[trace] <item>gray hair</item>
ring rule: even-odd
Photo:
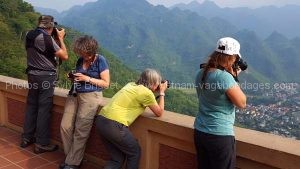
[[[77,55],[81,55],[82,53],[86,54],[90,56],[92,56],[96,54],[98,50],[98,43],[92,36],[88,36],[87,35],[80,37],[75,40],[73,44],[73,50]]]
[[[148,88],[152,87],[151,86],[151,85],[160,84],[162,79],[160,73],[157,71],[153,69],[148,68],[144,70],[141,74],[137,82],[135,83],[137,84],[141,84]]]

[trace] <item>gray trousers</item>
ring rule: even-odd
[[[27,99],[27,103],[25,116],[24,123],[22,138],[32,141],[36,137],[36,143],[42,145],[46,145],[50,144],[50,123],[52,114],[53,100],[53,96],[55,84],[56,76],[52,75],[34,75],[28,74],[28,81],[29,87]]]
[[[138,169],[141,155],[141,149],[138,142],[131,132],[129,131],[128,127],[122,124],[112,120],[106,118],[100,115],[98,115],[95,122],[96,124],[96,128],[98,132],[101,137],[102,142],[110,154],[111,158],[105,165],[104,169],[121,169],[126,160],[126,169]]]
[[[97,112],[99,106],[102,99],[102,92],[90,92],[88,93],[78,93],[77,97],[69,96],[66,101],[64,113],[61,123],[60,130],[62,140],[64,148],[64,152],[66,156],[65,163],[69,165],[79,165],[83,158],[87,140],[88,140],[95,116]]]

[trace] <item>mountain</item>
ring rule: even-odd
[[[297,36],[300,37],[300,31],[299,33],[300,25],[299,19],[300,15],[300,6],[296,5],[288,5],[281,7],[269,6],[252,9],[243,7],[237,8],[221,8],[211,1],[207,0],[200,4],[198,1],[193,1],[187,4],[176,4],[170,8],[178,8],[184,10],[188,10],[193,11],[197,13],[201,16],[208,18],[218,17],[223,19],[229,22],[234,25],[239,29],[246,29],[254,31],[261,37],[265,38],[275,31],[279,32],[284,35],[290,38],[293,38]]]
[[[58,10],[46,8],[40,7],[35,6],[34,9],[36,11],[42,14],[45,14],[55,16],[55,20],[56,18],[57,20],[60,15],[60,12],[56,11]]]
[[[204,61],[204,59],[210,52],[218,37],[225,35],[230,35],[234,33],[236,28],[225,21],[213,19],[209,20],[199,16],[193,12],[187,12],[176,9],[170,10],[162,6],[154,6],[143,0],[99,0],[99,1],[85,5],[80,8],[72,8],[64,13],[61,22],[70,27],[72,27],[92,35],[102,42],[102,45],[109,50],[114,52],[127,65],[136,70],[141,70],[147,67],[152,67],[158,69],[169,78],[176,82],[192,82],[196,71],[199,67],[199,63]],[[219,26],[224,25],[224,27]]]
[[[300,44],[300,40],[299,38],[295,38],[291,40],[288,39],[283,35],[277,32],[273,32],[265,41],[267,47],[271,49],[272,53],[277,56],[278,60],[277,63],[282,69],[281,76],[287,76],[289,80],[287,81],[292,82],[297,82],[300,80],[300,76],[294,76],[290,75],[292,74],[299,71],[300,56],[300,47],[299,49]],[[279,71],[275,73],[279,74]]]
[[[160,70],[165,77],[176,83],[182,84],[191,83],[194,81],[195,72],[199,69],[199,64],[205,61],[208,55],[213,51],[217,39],[224,36],[231,36],[237,39],[241,42],[241,51],[244,59],[249,63],[249,69],[240,76],[242,80],[253,82],[269,81],[290,81],[290,79],[299,79],[297,75],[293,73],[292,68],[282,65],[284,59],[290,59],[272,48],[265,40],[254,31],[243,29],[239,29],[227,21],[219,17],[206,18],[188,10],[170,9],[160,6],[154,6],[143,0],[99,0],[96,2],[90,3],[80,7],[76,7],[64,12],[61,22],[68,26],[87,33],[96,37],[104,47],[111,51],[123,62],[131,68],[139,71],[147,67],[152,67]],[[217,8],[216,4],[206,2],[206,8],[211,9]],[[293,64],[300,65],[297,59]],[[300,56],[296,53],[295,58]],[[251,9],[245,8],[246,11]]]

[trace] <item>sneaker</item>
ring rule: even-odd
[[[35,143],[35,139],[33,138],[34,139],[30,139],[22,138],[20,145],[21,148],[25,148],[34,143]]]
[[[88,161],[86,159],[82,159],[82,160],[78,166],[76,165],[69,165],[64,162],[59,165],[59,169],[65,169],[65,167],[70,167],[68,169],[71,167],[75,167],[80,168],[83,164],[84,161]]]
[[[79,166],[75,165],[67,165],[62,169],[79,169]]]
[[[46,152],[51,152],[55,151],[59,148],[58,145],[51,144],[47,145],[44,146],[39,144],[35,144],[34,153],[37,154],[38,154]]]

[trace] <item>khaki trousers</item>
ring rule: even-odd
[[[83,158],[87,140],[88,140],[95,116],[97,112],[99,106],[102,100],[102,92],[91,92],[87,93],[78,93],[77,97],[68,96],[66,101],[65,106],[63,117],[61,122],[60,131],[63,144],[64,148],[64,152],[66,156],[65,163],[69,165],[79,165]]]

